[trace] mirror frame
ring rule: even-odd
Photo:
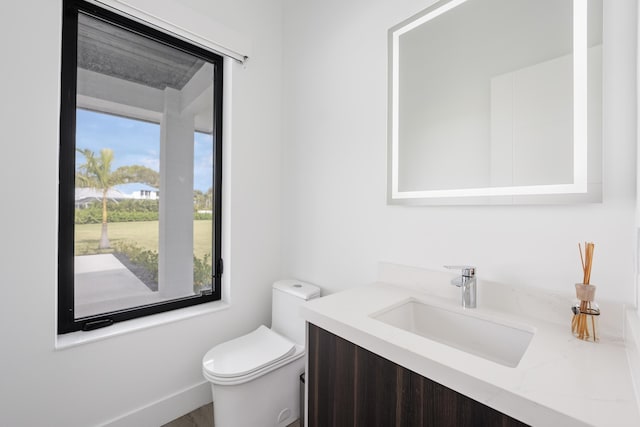
[[[587,138],[587,62],[588,58],[587,27],[588,17],[587,0],[573,0],[573,146],[573,183],[541,185],[475,188],[440,190],[406,191],[399,190],[399,131],[398,127],[399,115],[399,46],[400,36],[465,2],[474,0],[440,0],[421,12],[393,27],[388,32],[389,85],[388,90],[388,180],[387,204],[416,205],[514,204],[550,204],[573,203],[593,203],[602,201],[602,182],[589,182],[589,176],[596,173],[601,175],[602,157],[598,163],[599,171],[588,171]]]

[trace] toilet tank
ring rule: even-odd
[[[271,329],[280,334],[290,339],[297,344],[304,345],[305,341],[305,321],[300,315],[299,311],[302,304],[309,300],[320,296],[320,288],[314,285],[295,280],[281,280],[273,283],[272,296],[272,324]]]

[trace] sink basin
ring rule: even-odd
[[[440,307],[412,299],[375,313],[371,317],[387,324],[426,338],[475,355],[509,367],[516,367],[524,354],[534,334],[534,329],[495,321],[469,313]]]

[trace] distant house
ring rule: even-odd
[[[146,184],[136,183],[118,185],[114,187],[107,192],[107,199],[116,202],[126,199],[145,200],[159,200],[159,190]],[[75,209],[82,209],[87,208],[91,203],[102,200],[103,194],[101,190],[90,188],[75,188]]]
[[[159,200],[159,189],[153,187],[146,184],[140,183],[131,183],[127,184],[121,184],[113,188],[128,196],[126,197],[132,199],[151,200]]]
[[[75,209],[83,209],[88,207],[91,203],[102,200],[103,194],[102,190],[95,189],[91,188],[75,188]],[[107,193],[108,200],[117,201],[125,199],[130,198],[130,197],[115,189],[110,189]]]

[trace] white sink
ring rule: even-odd
[[[392,306],[370,316],[389,325],[475,355],[509,367],[516,367],[527,349],[534,334],[534,328],[494,321],[467,311],[443,308],[411,299],[400,304]]]

